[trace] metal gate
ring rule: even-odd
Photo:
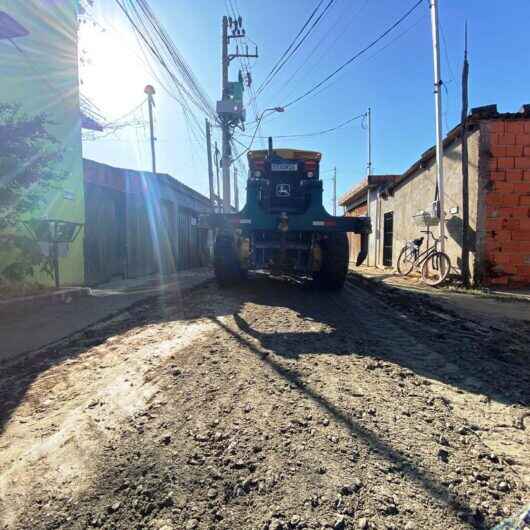
[[[85,195],[86,215],[84,249],[85,255],[85,276],[87,285],[94,285],[106,282],[117,276],[126,277],[125,211],[124,195],[118,192],[87,183],[85,187]]]
[[[383,265],[391,267],[392,266],[393,244],[393,212],[389,212],[384,214],[384,221],[383,250]]]

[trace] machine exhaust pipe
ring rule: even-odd
[[[273,151],[273,140],[271,136],[269,136],[268,139],[268,155],[269,161],[272,157]]]

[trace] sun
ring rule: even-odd
[[[115,29],[105,29],[90,23],[80,25],[79,34],[79,51],[81,92],[97,106],[108,121],[115,119],[132,109],[144,98],[143,90],[145,85],[153,81],[146,58],[141,48],[132,33]]]

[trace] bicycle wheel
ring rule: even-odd
[[[397,261],[397,270],[399,274],[405,276],[409,274],[413,270],[415,258],[414,252],[406,246],[402,248]]]
[[[450,259],[445,253],[439,252],[434,252],[426,259],[422,267],[422,278],[425,283],[432,286],[440,285],[446,279],[449,274],[451,267]]]

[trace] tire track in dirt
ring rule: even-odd
[[[81,495],[65,484],[59,491],[52,483],[24,497],[25,514],[15,528],[68,528],[249,529],[270,530],[304,528],[427,529],[437,530],[487,528],[520,506],[529,491],[510,462],[484,444],[485,426],[468,420],[455,396],[465,396],[465,405],[480,415],[485,395],[493,405],[508,408],[505,402],[517,403],[520,396],[516,387],[510,395],[509,384],[494,381],[477,391],[463,375],[488,354],[472,348],[473,333],[443,309],[419,299],[399,301],[356,285],[351,291],[336,295],[316,292],[312,288],[258,277],[236,289],[219,291],[213,284],[194,291],[170,317],[150,315],[152,349],[157,350],[158,341],[184,322],[202,327],[192,340],[143,368],[143,382],[157,390],[141,407],[116,423],[113,437],[101,440]],[[508,377],[518,371],[508,364]],[[484,346],[490,338],[489,332],[481,338]],[[447,334],[447,321],[454,329]],[[473,353],[462,359],[462,351]]]

